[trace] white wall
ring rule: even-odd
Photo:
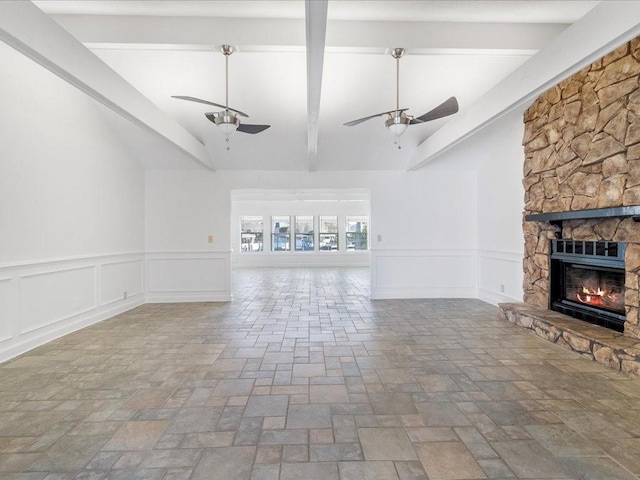
[[[105,115],[114,115],[46,70],[0,42],[0,106],[0,228],[0,361],[66,333],[142,303],[143,296],[144,204],[144,174],[140,165],[127,154],[105,121]]]
[[[151,302],[200,301],[231,301],[231,253],[229,227],[231,202],[228,188],[221,189],[220,174],[209,172],[169,171],[146,171],[146,187],[145,244],[147,273],[146,298]]]
[[[371,238],[372,298],[436,297],[443,296],[476,297],[476,284],[476,173],[453,165],[445,165],[410,173],[394,171],[346,172],[274,172],[224,171],[216,172],[150,171],[146,172],[146,247],[150,261],[157,255],[162,255],[164,260],[175,258],[173,265],[183,271],[178,257],[187,253],[193,257],[219,259],[221,269],[216,271],[218,286],[228,277],[231,263],[231,244],[229,222],[231,214],[230,198],[232,190],[251,189],[369,189],[371,196]],[[204,278],[201,273],[195,273],[190,283],[199,287],[194,291],[184,291],[177,281],[170,285],[171,279],[162,280],[165,290],[147,293],[168,301],[201,294],[202,298],[225,298],[225,293],[213,285],[213,278]],[[150,268],[148,285],[155,283],[154,274]],[[226,293],[230,297],[232,288],[229,282]],[[213,243],[206,242],[209,235],[213,235]],[[162,275],[170,277],[170,270],[165,270]]]
[[[522,301],[523,255],[522,213],[524,206],[524,194],[522,184],[522,172],[524,156],[522,142],[524,129],[523,120],[524,107],[519,110],[506,115],[479,133],[453,148],[434,161],[433,165],[442,166],[452,162],[464,163],[477,172],[477,221],[478,297],[494,305],[500,302]]]
[[[372,216],[374,247],[372,251],[372,274],[371,295],[375,298],[476,297],[475,249],[476,241],[476,183],[475,172],[459,168],[452,163],[441,168],[426,168],[416,172],[376,175],[372,182]],[[378,235],[383,237],[378,241]]]
[[[524,108],[509,114],[492,125],[477,140],[487,147],[478,169],[478,249],[479,271],[479,294],[481,299],[494,304],[501,302],[522,301],[523,291],[523,267],[524,245],[522,226],[522,214],[524,207],[524,190],[522,184],[524,156],[522,142],[524,131],[523,115]]]

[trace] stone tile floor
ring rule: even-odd
[[[497,318],[497,308],[477,300],[451,299],[374,301],[368,300],[368,269],[247,269],[234,272],[235,298],[234,303],[146,305],[52,342],[0,366],[0,477],[4,480],[131,480],[135,479],[198,480],[366,480],[559,479],[635,479],[640,473],[640,383]]]

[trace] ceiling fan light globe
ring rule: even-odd
[[[232,134],[237,130],[238,126],[237,124],[231,123],[223,123],[218,125],[219,129],[222,131],[225,136],[228,136]]]
[[[215,119],[215,123],[225,136],[228,136],[232,134],[236,131],[240,124],[238,117],[234,113],[229,111],[225,111],[220,113]]]
[[[385,124],[390,133],[396,137],[400,137],[406,130],[410,122],[410,118],[406,116],[402,115],[393,116],[386,121]]]

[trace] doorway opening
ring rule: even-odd
[[[242,189],[231,191],[231,204],[230,233],[232,252],[232,269],[247,267],[287,268],[293,267],[370,267],[371,228],[370,195],[368,189],[298,189],[288,190],[266,189]]]

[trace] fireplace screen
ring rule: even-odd
[[[589,306],[624,314],[625,310],[624,297],[624,272],[581,265],[565,264],[565,276],[564,295],[565,299]]]
[[[551,309],[581,320],[623,332],[625,320],[625,268],[624,261],[626,244],[620,242],[580,241],[565,239],[552,240],[551,248],[549,304]]]

